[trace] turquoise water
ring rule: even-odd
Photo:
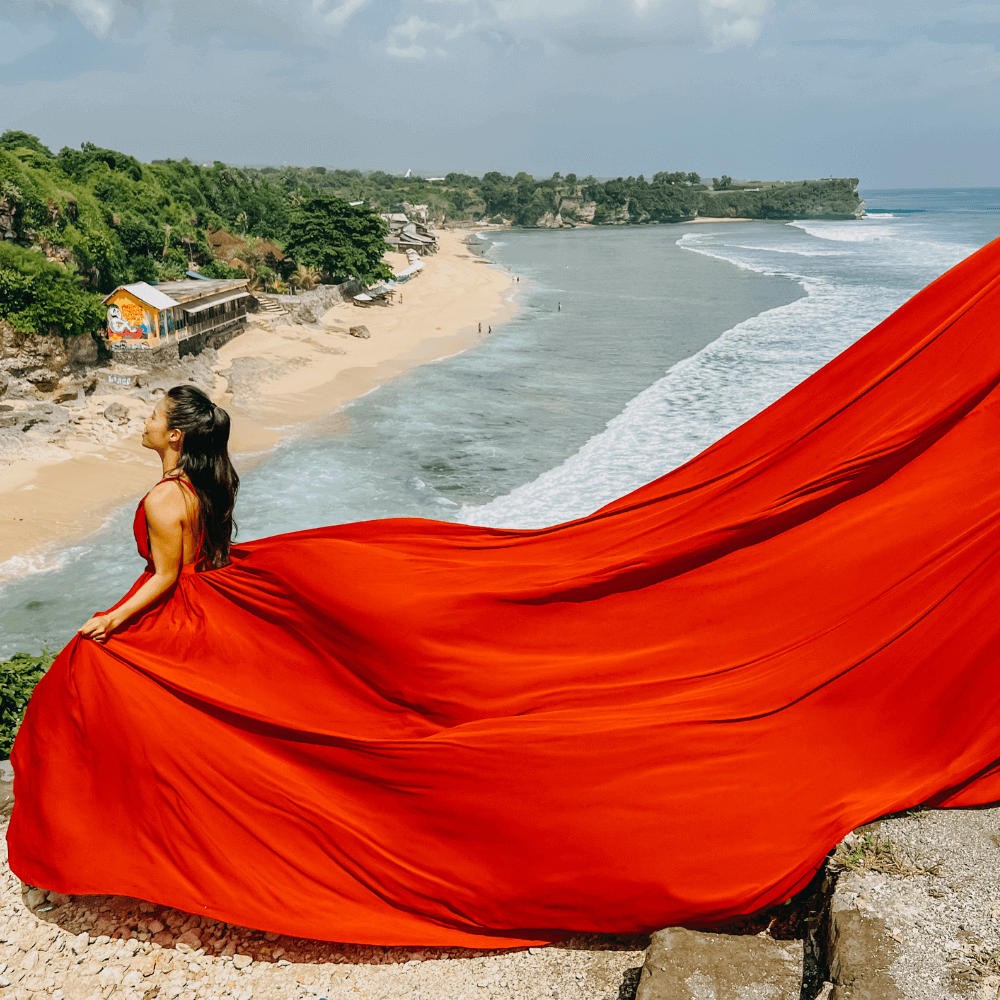
[[[862,191],[872,215],[864,221],[708,224],[608,230],[522,231],[483,234],[486,258],[520,276],[518,314],[477,348],[419,368],[351,404],[337,419],[317,422],[311,436],[286,441],[245,477],[237,512],[243,539],[323,524],[390,516],[415,516],[503,526],[542,526],[585,514],[680,464],[767,405],[857,339],[925,284],[1000,233],[1000,190],[972,192]],[[0,654],[62,644],[93,610],[110,605],[142,570],[130,536],[131,504],[94,535],[72,548],[54,552],[0,589]]]

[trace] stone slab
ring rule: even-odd
[[[799,1000],[802,982],[804,953],[802,941],[777,941],[765,936],[702,933],[679,928],[668,928],[654,934],[646,955],[635,1000]]]

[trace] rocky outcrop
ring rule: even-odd
[[[565,223],[560,214],[554,214],[551,212],[547,212],[537,220],[536,225],[539,228],[572,228],[572,224]]]
[[[56,336],[26,336],[12,329],[7,323],[0,321],[0,396],[15,399],[46,399],[62,404],[85,390],[86,385],[93,381],[87,377],[88,368],[100,360],[100,348],[92,337],[61,338]]]
[[[66,407],[50,403],[31,401],[18,401],[0,404],[0,455],[12,457],[26,456],[32,445],[45,444],[57,444],[64,440],[71,429],[71,413]]]
[[[11,192],[6,190],[6,185],[0,189],[0,239],[11,240],[15,239],[15,217],[17,204]]]
[[[856,219],[865,216],[865,206],[858,194],[858,180],[854,178],[826,179],[828,180],[769,184],[763,187],[720,191],[702,194],[698,207],[699,216],[709,218],[729,217],[784,220],[800,218]]]
[[[824,942],[833,987],[831,1000],[939,1000],[944,997],[995,998],[1000,990],[1000,808],[923,810],[877,822],[850,835],[838,848],[834,864],[838,869]]]
[[[5,818],[9,816],[13,808],[14,797],[13,792],[13,769],[9,760],[0,761],[0,816]]]
[[[646,955],[635,1000],[701,1000],[708,997],[737,1000],[800,1000],[803,964],[803,941],[777,941],[766,936],[702,933],[675,927],[655,933]]]
[[[267,295],[267,299],[277,304],[284,312],[280,315],[275,315],[274,319],[278,322],[312,325],[318,323],[330,308],[347,300],[352,295],[361,290],[361,286],[355,282],[346,282],[338,285],[322,285],[315,289],[302,292],[296,295]],[[268,319],[266,315],[259,315],[259,319]]]
[[[547,212],[536,221],[535,226],[539,228],[575,228],[580,225],[605,224],[621,225],[644,220],[631,218],[627,206],[620,206],[610,209],[605,206],[599,207],[596,202],[584,202],[574,199],[562,198],[556,212]]]
[[[645,197],[640,189],[638,198],[619,192],[619,200],[628,196],[623,204],[615,204],[612,198],[600,203],[583,201],[579,198],[562,197],[557,208],[542,215],[532,225],[539,228],[570,228],[580,225],[617,225],[684,222],[694,218],[794,219],[799,218],[858,219],[865,216],[865,206],[857,191],[858,179],[845,178],[798,182],[762,182],[761,186],[713,191],[698,187],[652,187],[655,197]]]

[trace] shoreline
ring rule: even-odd
[[[344,408],[348,403],[414,367],[446,358],[479,344],[490,326],[509,321],[517,307],[507,273],[473,253],[466,244],[470,231],[440,230],[438,249],[419,276],[401,286],[402,304],[360,308],[349,302],[333,305],[315,324],[255,324],[218,350],[218,361],[196,358],[157,375],[156,381],[199,383],[232,417],[231,451],[241,475],[261,463],[283,437],[310,435],[312,424]],[[0,528],[0,585],[46,567],[47,557],[91,535],[130,500],[137,501],[159,478],[159,460],[140,445],[141,423],[156,401],[148,392],[129,392],[102,385],[87,401],[86,408],[72,411],[75,434],[37,445],[38,457],[17,458],[0,467],[0,492],[4,510]],[[116,424],[102,412],[116,402],[128,409]],[[368,340],[349,335],[348,326],[367,326]],[[386,259],[393,265],[406,264],[403,255],[392,253]]]

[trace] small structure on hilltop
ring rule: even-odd
[[[217,279],[193,279],[163,283],[156,286],[141,282],[120,286],[103,300],[108,307],[106,335],[108,344],[116,360],[149,369],[201,352],[204,348],[221,346],[245,328],[248,309],[257,303],[247,290],[246,278],[237,280]]]

